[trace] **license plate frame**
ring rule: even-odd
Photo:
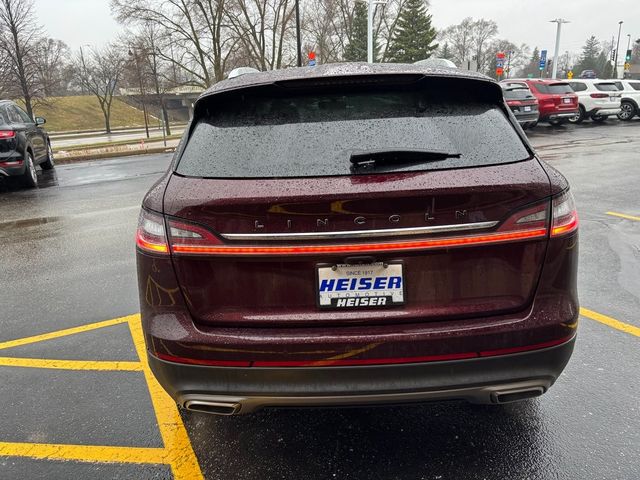
[[[571,98],[563,98],[563,104],[571,104]]]
[[[532,107],[530,106],[524,106],[524,112],[530,112],[532,111]]]
[[[392,261],[388,262],[375,262],[363,264],[333,264],[323,263],[315,265],[315,275],[316,279],[314,292],[317,308],[324,310],[348,310],[377,309],[402,306],[406,304],[406,274],[404,262],[400,261]],[[356,286],[362,286],[360,278],[371,280],[372,287],[375,286],[375,278],[387,278],[387,280],[400,276],[400,287],[395,286],[398,280],[393,280],[395,288],[373,289],[358,289],[350,288],[352,279],[356,279]],[[321,292],[321,280],[334,280],[334,289],[338,286],[337,281],[343,278],[347,281],[346,285],[347,289]]]

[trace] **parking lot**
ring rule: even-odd
[[[170,155],[144,156],[58,166],[54,171],[40,172],[40,189],[22,190],[13,185],[0,184],[0,242],[2,250],[0,277],[0,403],[0,479],[126,478],[227,479],[629,479],[640,479],[640,314],[640,119],[625,123],[616,121],[557,127],[539,126],[527,133],[540,155],[570,180],[581,219],[579,290],[582,309],[576,350],[566,370],[549,393],[538,399],[505,406],[480,406],[455,403],[358,409],[266,410],[251,416],[227,418],[191,413],[182,416],[156,382],[146,363],[139,321],[133,235],[142,196],[169,164]]]

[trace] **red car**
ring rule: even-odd
[[[559,125],[568,122],[569,118],[574,118],[579,112],[579,107],[578,98],[569,84],[565,81],[550,79],[526,79],[522,80],[509,80],[509,82],[522,82],[527,85],[538,100],[539,104],[539,122],[547,122],[553,125]]]
[[[578,218],[566,179],[538,158],[506,105],[499,84],[482,75],[409,65],[342,64],[247,74],[218,83],[196,101],[194,115],[170,168],[145,196],[136,237],[141,314],[151,368],[162,386],[186,409],[226,415],[247,413],[262,407],[378,404],[450,399],[497,404],[535,397],[547,391],[569,360],[575,340],[578,312],[576,284]]]

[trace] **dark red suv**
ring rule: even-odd
[[[169,170],[145,197],[137,234],[137,255],[142,317],[151,367],[160,383],[184,408],[220,414],[246,413],[265,406],[355,405],[453,399],[497,404],[541,395],[553,384],[572,354],[578,315],[576,284],[578,249],[576,210],[565,177],[538,159],[505,103],[499,84],[478,74],[405,65],[341,64],[244,75],[218,83],[196,102],[194,116]]]
[[[547,122],[553,125],[560,125],[567,122],[579,113],[579,104],[577,96],[569,84],[565,81],[550,79],[526,79],[513,81],[526,83],[539,102],[539,122]]]

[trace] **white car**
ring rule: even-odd
[[[610,116],[617,116],[621,111],[621,103],[622,93],[615,84],[613,80],[589,79],[576,79],[568,82],[578,96],[580,114],[568,120],[572,123],[580,123],[588,117],[597,122],[601,122]]]
[[[631,120],[634,116],[639,115],[640,117],[640,80],[623,79],[621,80],[611,80],[622,93],[621,111],[618,115],[618,119],[625,121]]]

